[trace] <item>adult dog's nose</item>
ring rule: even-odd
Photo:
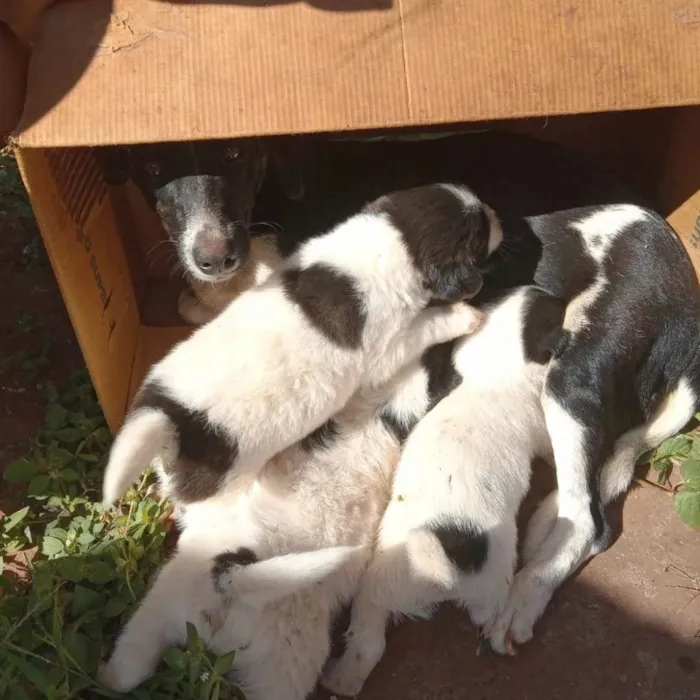
[[[238,264],[238,257],[234,239],[223,234],[210,231],[203,231],[196,237],[192,250],[193,261],[200,273],[213,278],[231,274]]]

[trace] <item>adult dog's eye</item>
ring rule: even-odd
[[[226,149],[225,158],[228,161],[230,161],[238,159],[240,155],[240,149],[233,147]]]
[[[148,163],[145,167],[146,171],[150,176],[155,177],[159,175],[161,171],[160,167],[158,163]]]

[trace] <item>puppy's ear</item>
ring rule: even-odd
[[[132,160],[130,152],[127,147],[119,146],[109,147],[96,148],[94,151],[97,162],[102,172],[103,177],[106,183],[111,186],[123,185],[132,176]]]
[[[472,298],[480,291],[483,285],[483,277],[473,264],[468,262],[453,262],[440,265],[431,264],[427,266],[424,277],[426,286],[434,298],[446,302],[454,302]]]
[[[271,154],[271,162],[281,185],[287,197],[292,200],[299,200],[303,199],[306,189],[302,170],[301,153],[301,145],[288,141],[281,141],[274,145]]]

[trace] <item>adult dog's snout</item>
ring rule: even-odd
[[[225,233],[211,229],[204,229],[198,233],[193,242],[192,249],[192,259],[197,270],[200,274],[214,281],[218,278],[230,276],[237,269],[240,259],[237,249],[236,238]]]

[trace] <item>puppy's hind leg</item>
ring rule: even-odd
[[[366,572],[352,606],[350,626],[346,635],[346,648],[340,659],[330,659],[321,677],[321,685],[332,693],[352,697],[360,692],[366,680],[383,655],[386,645],[385,634],[391,611],[380,602],[378,588],[390,585],[385,568],[393,568],[390,560],[394,559],[396,552],[377,556]]]
[[[556,520],[536,554],[515,577],[508,602],[491,635],[492,648],[500,653],[506,652],[506,640],[511,638],[519,644],[530,640],[534,623],[539,619],[556,589],[576,568],[587,553],[594,554],[604,550],[609,542],[609,527],[604,517],[598,486],[598,473],[611,451],[606,426],[606,405],[601,405],[604,393],[585,372],[574,373],[568,365],[551,365],[543,396],[543,407],[555,457],[559,490]]]
[[[98,681],[106,688],[120,692],[128,692],[150,677],[155,671],[163,652],[172,645],[183,643],[186,637],[186,622],[190,621],[199,627],[200,611],[213,606],[219,597],[214,590],[210,575],[211,559],[207,557],[196,557],[185,551],[180,551],[160,571],[155,582],[136,612],[121,632],[109,661],[101,666],[98,673]]]

